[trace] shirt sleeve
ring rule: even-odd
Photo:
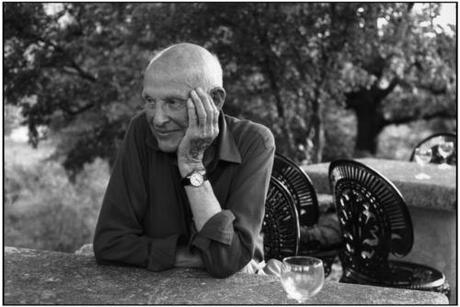
[[[163,270],[173,267],[175,260],[175,254],[179,235],[173,235],[163,238],[152,238],[145,236],[141,222],[147,206],[147,195],[141,160],[145,161],[147,154],[144,143],[144,136],[140,124],[142,114],[132,120],[121,146],[105,193],[96,228],[93,244],[96,260],[100,264],[111,264],[115,263],[143,267],[155,271]]]
[[[232,181],[228,200],[225,204],[221,204],[224,209],[209,219],[200,231],[196,233],[192,241],[192,245],[200,250],[204,264],[208,272],[213,276],[223,278],[240,271],[254,256],[256,244],[261,245],[261,238],[260,234],[265,210],[265,204],[273,163],[275,148],[273,136],[268,128],[263,127],[254,133],[241,149],[242,160]]]

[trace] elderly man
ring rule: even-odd
[[[265,200],[275,152],[274,140],[270,130],[263,126],[247,120],[240,120],[223,114],[222,109],[226,95],[222,82],[222,70],[217,58],[200,46],[182,43],[170,47],[162,51],[150,61],[144,75],[142,96],[145,102],[145,109],[132,119],[118,154],[105,195],[97,224],[94,241],[94,252],[98,263],[135,265],[156,271],[177,267],[203,267],[214,277],[226,277],[247,267],[248,263],[258,263],[263,261],[263,244],[261,234]]]

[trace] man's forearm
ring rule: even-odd
[[[176,251],[175,263],[174,266],[177,267],[191,267],[200,268],[204,267],[204,265],[201,257],[199,253],[193,253],[189,251],[187,247],[179,247]]]
[[[203,228],[204,224],[213,216],[218,213],[222,211],[222,209],[215,195],[211,185],[209,181],[205,181],[200,187],[186,186],[185,189],[190,205],[196,229],[199,231]]]
[[[168,269],[174,266],[177,242],[180,234],[176,234],[161,238],[150,238],[144,235],[143,236],[130,234],[117,231],[112,231],[105,230],[96,232],[95,238],[93,243],[96,260],[101,264],[116,263],[120,263],[144,267],[153,271],[159,271]]]

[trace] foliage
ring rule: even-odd
[[[263,123],[273,131],[279,151],[299,161],[313,162],[351,156],[362,150],[384,158],[407,159],[411,146],[432,132],[456,129],[456,120],[445,121],[456,115],[456,31],[449,35],[431,23],[438,13],[439,3],[426,3],[421,11],[415,11],[412,3],[84,3],[59,3],[10,2],[3,4],[5,136],[20,122],[28,127],[32,146],[44,145],[47,137],[58,144],[55,155],[42,164],[17,165],[9,155],[5,161],[4,216],[6,245],[69,251],[91,241],[97,216],[109,174],[109,167],[100,157],[112,163],[130,117],[139,109],[143,69],[155,51],[177,42],[186,41],[203,45],[218,55],[224,69],[224,84],[229,97],[223,109],[229,114]]]
[[[356,137],[356,117],[351,110],[335,109],[327,113],[324,120],[326,129],[325,134],[325,140],[327,144],[327,149],[323,153],[323,161],[332,161],[339,158],[351,158]]]
[[[45,125],[58,134],[53,136],[62,139],[57,154],[67,157],[63,164],[70,170],[80,170],[85,162],[90,162],[97,156],[113,159],[119,141],[122,137],[129,118],[136,106],[136,90],[140,89],[140,68],[146,60],[134,45],[121,44],[123,37],[120,27],[111,25],[123,24],[117,11],[117,5],[77,4],[67,4],[61,13],[51,16],[45,13],[43,3],[10,3],[4,6],[5,23],[4,34],[8,41],[5,47],[5,96],[8,103],[20,105],[31,133],[31,143],[35,145],[39,142],[38,126]],[[107,19],[111,22],[109,34],[106,30],[98,30]],[[137,58],[131,54],[138,54]]]
[[[20,113],[20,109],[12,105],[6,104],[3,109],[4,113],[4,123],[3,127],[4,129],[3,131],[4,135],[10,135],[12,132],[14,127],[18,127],[19,126],[21,121],[23,120]]]
[[[84,244],[92,241],[97,218],[105,188],[108,181],[108,164],[97,158],[92,164],[85,164],[84,168],[77,176],[74,184],[70,183],[65,170],[59,163],[50,161],[26,167],[19,164],[7,164],[5,170],[4,227],[4,241],[5,245],[72,252]]]
[[[51,6],[37,3],[4,3],[4,47],[5,95],[7,103],[21,106],[24,118],[31,132],[31,142],[36,145],[40,137],[37,128],[43,125],[50,128],[49,135],[61,139],[57,156],[65,156],[64,166],[75,173],[86,163],[100,156],[113,161],[115,152],[127,126],[128,119],[140,104],[142,72],[153,52],[176,42],[187,41],[203,45],[218,55],[224,68],[224,83],[228,93],[225,112],[264,123],[274,132],[278,150],[297,160],[318,161],[325,158],[332,159],[334,154],[351,156],[353,148],[347,145],[355,143],[355,150],[376,153],[379,133],[388,125],[408,122],[418,118],[455,117],[456,77],[455,36],[438,30],[430,21],[438,14],[439,4],[429,4],[426,10],[415,12],[411,3],[66,3],[53,14],[47,12]],[[346,114],[345,108],[351,110],[357,123],[355,136],[344,133],[332,118],[337,114]],[[325,146],[344,150],[322,151]]]

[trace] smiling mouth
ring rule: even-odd
[[[163,131],[155,130],[157,131],[155,131],[157,135],[161,136],[165,136],[178,132],[179,130]]]

